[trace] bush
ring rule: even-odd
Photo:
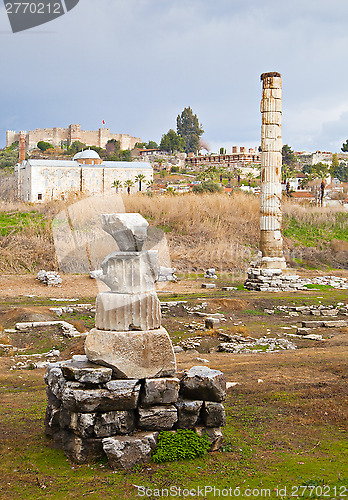
[[[192,430],[180,429],[174,433],[170,431],[161,431],[158,440],[158,444],[152,455],[152,458],[155,463],[167,462],[186,459],[191,459],[202,456],[207,453],[210,447],[210,444],[206,436],[201,437]]]
[[[174,173],[178,173],[179,171],[179,167],[177,166],[172,166],[171,168],[171,172]]]
[[[39,141],[37,144],[37,146],[41,151],[45,151],[49,149],[54,149],[54,146],[48,142],[43,141]]]
[[[206,180],[208,181],[204,181],[199,184],[195,185],[192,190],[195,193],[206,193],[208,192],[213,193],[220,192],[222,191],[222,187],[217,183],[212,180]]]

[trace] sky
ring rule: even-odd
[[[348,0],[80,0],[76,7],[55,21],[13,35],[4,6],[0,5],[1,81],[0,106],[0,147],[5,146],[6,130],[32,130],[36,128],[66,127],[72,123],[79,123],[84,130],[95,130],[104,125],[115,133],[126,133],[147,140],[160,141],[162,135],[176,126],[176,116],[190,105],[205,130],[203,138],[213,152],[224,146],[230,152],[232,145],[252,147],[259,146],[261,121],[260,108],[261,90],[260,73],[272,71],[281,72],[283,81],[283,141],[297,151],[338,151],[348,138],[348,67],[346,63],[348,47]]]

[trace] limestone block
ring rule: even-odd
[[[282,89],[280,88],[273,89],[265,88],[262,91],[262,98],[265,99],[273,98],[276,99],[282,99]]]
[[[205,320],[205,328],[209,329],[213,329],[216,327],[220,324],[220,320],[218,318],[210,317],[206,317]]]
[[[153,291],[158,273],[157,269],[158,253],[156,250],[139,252],[114,252],[108,255],[101,264],[103,271],[103,275],[101,279],[113,292],[122,293],[133,293],[138,294]]]
[[[207,427],[218,427],[225,426],[226,422],[224,406],[220,403],[205,401],[202,410],[201,418],[203,424]]]
[[[279,112],[280,115],[282,111],[282,99],[276,99],[272,96],[268,96],[263,93],[260,109],[261,113],[270,112]]]
[[[133,436],[110,437],[103,439],[103,449],[107,456],[110,467],[116,469],[129,469],[138,464],[142,464],[150,461],[152,450],[156,447],[158,436],[158,432],[150,433],[140,432]]]
[[[86,359],[79,361],[71,360],[61,363],[61,369],[63,374],[65,378],[69,380],[74,380],[83,383],[100,384],[105,383],[111,380],[112,376],[112,369],[103,366],[99,366],[95,363],[91,363],[85,355],[84,357],[82,357]]]
[[[55,406],[48,404],[46,409],[45,418],[45,434],[48,436],[53,436],[55,432],[59,432],[60,428],[59,418],[60,416],[60,409],[55,407]]]
[[[261,153],[261,158],[262,166],[265,167],[276,167],[281,168],[282,164],[282,156],[281,152],[277,151],[279,152],[266,151]],[[264,181],[265,180],[261,177],[262,181]]]
[[[347,325],[347,321],[341,320],[336,320],[334,321],[324,321],[323,326],[329,328],[337,328],[346,327]]]
[[[159,328],[161,325],[161,311],[160,302],[155,291],[139,294],[122,294],[110,292],[99,293],[96,302],[96,321],[95,319],[96,328],[100,330],[118,331],[141,330],[150,330]]]
[[[223,443],[223,436],[222,432],[220,428],[209,428],[201,426],[196,426],[194,430],[198,435],[202,436],[206,435],[208,439],[211,444],[210,452],[218,451],[221,447]]]
[[[145,378],[154,378],[172,376],[175,374],[176,366],[176,362],[172,344],[167,331],[162,327],[156,330],[123,332],[109,332],[96,329],[92,329],[87,336],[85,344],[85,352],[90,361],[107,366],[111,367],[118,378],[138,379]]]
[[[141,251],[144,243],[147,237],[148,222],[138,213],[122,213],[120,214],[102,214],[101,217],[102,225],[103,229],[115,239],[120,250],[121,251],[129,251],[136,252]]]
[[[262,123],[265,124],[271,124],[271,125],[275,124],[277,125],[281,125],[282,114],[280,112],[274,111],[267,111],[262,113]]]
[[[83,438],[87,438],[93,436],[94,432],[94,426],[96,417],[96,413],[77,413],[71,412],[64,408],[62,408],[60,414],[60,425],[61,429],[63,429],[72,431],[78,435]]]
[[[104,456],[103,448],[102,439],[90,439],[92,438],[85,439],[78,436],[72,432],[66,431],[62,433],[61,441],[63,445],[63,449],[66,455],[74,462],[79,464],[92,462],[98,460]]]
[[[262,147],[262,151],[265,152],[278,152],[282,150],[283,142],[281,138],[273,139],[268,138],[264,138],[263,140]]]
[[[186,373],[181,382],[181,393],[184,398],[196,400],[203,400],[221,402],[226,397],[226,382],[224,374],[220,371],[211,369],[204,366],[194,366]]]
[[[99,414],[97,416],[94,428],[95,435],[98,437],[106,437],[118,434],[122,435],[126,434],[130,434],[134,430],[135,426],[135,414],[133,410],[127,411],[115,411]]]
[[[54,396],[60,399],[63,390],[66,382],[59,364],[55,363],[56,364],[48,365],[44,378],[47,385]]]
[[[154,379],[146,379],[144,385],[140,400],[142,406],[149,406],[159,404],[168,404],[173,403],[177,401],[180,386],[179,379],[175,378],[156,378]]]
[[[324,326],[324,322],[322,321],[302,321],[302,327],[307,328],[319,328]]]
[[[175,405],[177,409],[178,413],[178,421],[176,425],[177,428],[182,428],[193,429],[197,424],[200,413],[202,407],[203,401],[195,401],[191,400],[179,399]]]
[[[106,383],[106,389],[90,389],[74,387],[71,383],[67,383],[62,394],[62,401],[63,407],[73,412],[80,413],[85,413],[97,411],[102,412],[110,411],[135,409],[137,405],[140,391],[140,383],[136,380],[114,380]]]
[[[261,140],[268,139],[275,139],[273,140],[281,139],[282,136],[281,131],[281,126],[276,124],[268,125],[270,124],[262,124],[261,127]]]
[[[178,419],[176,406],[170,405],[165,406],[155,406],[147,408],[138,408],[138,415],[139,417],[137,425],[140,428],[146,430],[171,430]]]
[[[263,88],[266,89],[281,89],[282,85],[282,81],[281,77],[268,76],[270,77],[264,76],[262,82],[263,80]]]

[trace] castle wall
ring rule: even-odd
[[[75,141],[79,141],[89,146],[96,146],[104,148],[109,140],[114,139],[119,140],[121,144],[121,149],[133,149],[136,142],[141,142],[141,138],[133,137],[127,134],[117,134],[111,133],[109,128],[101,128],[97,131],[84,131],[79,124],[73,124],[66,128],[51,128],[37,129],[30,131],[26,134],[26,140],[27,150],[29,151],[36,148],[38,142],[41,141],[49,142],[56,147],[61,145],[62,142],[66,142],[70,145]],[[19,134],[12,130],[8,130],[6,133],[6,147],[7,147],[19,140]]]

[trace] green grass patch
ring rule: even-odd
[[[0,212],[0,236],[6,236],[14,232],[19,232],[29,228],[31,225],[38,229],[43,229],[47,223],[43,215],[37,212],[33,211],[31,212],[18,212],[12,213]]]
[[[326,222],[323,218],[321,213],[315,213],[310,216],[310,220],[306,219],[300,219],[293,217],[285,216],[284,219],[285,225],[283,233],[286,237],[292,238],[298,241],[303,245],[307,247],[317,246],[315,247],[323,248],[326,243],[331,241],[334,239],[348,241],[348,213],[343,213],[333,213],[328,216]]]
[[[303,286],[306,287],[304,288],[311,289],[322,290],[326,290],[334,288],[330,285],[314,284],[307,284]]]

